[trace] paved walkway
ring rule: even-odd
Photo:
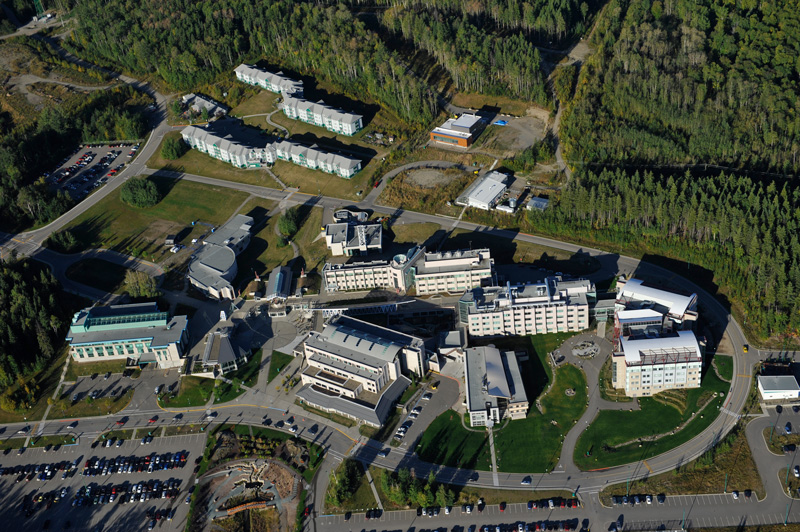
[[[380,497],[376,488],[368,467],[369,465],[368,463],[362,462],[362,466],[364,467],[365,474],[376,501],[378,507],[382,512],[384,509]]]

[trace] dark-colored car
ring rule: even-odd
[[[783,446],[783,449],[784,453],[791,453],[796,451],[797,447],[795,444],[790,444]]]

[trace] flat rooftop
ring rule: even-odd
[[[496,406],[498,398],[505,399],[511,403],[527,402],[527,398],[516,357],[513,351],[509,352],[503,352],[491,345],[486,346],[467,348],[465,352],[465,364],[466,380],[468,385],[467,394],[467,399],[469,410],[480,410],[485,408],[487,403]]]
[[[632,278],[622,283],[618,290],[617,301],[623,304],[627,304],[631,302],[644,303],[651,302],[655,305],[659,305],[666,308],[669,314],[676,316],[683,316],[687,311],[696,309],[697,299],[697,294],[684,295],[661,289],[645,285],[641,279]]]
[[[780,392],[785,391],[800,392],[800,387],[795,377],[790,375],[791,376],[758,376],[758,385],[765,391]]]
[[[702,362],[702,354],[696,337],[692,331],[679,331],[675,334],[653,338],[637,337],[621,338],[620,343],[627,365],[653,365],[675,363]]]

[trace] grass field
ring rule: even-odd
[[[433,421],[424,432],[415,450],[421,460],[436,464],[467,469],[490,470],[491,464],[488,436],[484,433],[469,431],[463,427],[459,414],[452,410],[447,410]]]
[[[112,438],[116,439],[131,440],[137,439],[136,438],[137,429],[124,429],[120,430],[111,430],[103,433],[99,435],[96,439],[96,441],[104,441]]]
[[[199,424],[183,424],[179,425],[167,426],[164,431],[163,436],[173,436],[200,433],[203,425]]]
[[[176,234],[185,242],[201,236],[208,228],[201,225],[191,226],[191,221],[198,220],[215,225],[223,224],[248,195],[244,193],[225,188],[167,178],[150,176],[164,196],[156,206],[142,209],[131,207],[121,201],[119,191],[114,192],[93,206],[65,227],[73,233],[80,245],[80,249],[97,248],[107,248],[156,261],[166,250],[164,239],[169,234]]]
[[[681,466],[677,470],[631,482],[630,487],[625,483],[607,487],[600,493],[601,501],[610,506],[612,495],[626,495],[626,491],[633,494],[640,493],[676,495],[689,495],[711,493],[722,493],[726,488],[728,493],[735,489],[742,493],[749,488],[762,500],[766,495],[760,474],[754,474],[756,467],[742,424],[735,429],[712,450],[696,460]]]
[[[280,95],[264,90],[259,90],[255,95],[245,100],[240,104],[232,109],[228,115],[238,117],[242,117],[259,114],[268,113],[276,109],[276,104],[281,99]]]
[[[531,406],[528,417],[521,420],[513,420],[500,430],[495,432],[495,447],[498,466],[498,470],[505,472],[542,472],[551,471],[558,462],[564,436],[574,425],[586,409],[586,381],[583,372],[575,366],[565,364],[556,369],[554,385],[541,399],[543,413],[539,413],[535,406]],[[537,448],[536,452],[522,453],[519,450],[534,443]],[[566,389],[572,389],[576,392],[574,397],[565,397]]]
[[[237,379],[246,386],[250,387],[256,384],[260,367],[262,356],[262,351],[258,349],[251,357],[245,365],[234,372],[225,375],[226,378],[232,380]],[[215,404],[228,402],[243,394],[246,390],[243,388],[238,388],[225,382],[221,382],[219,386],[219,398],[215,400]]]
[[[119,294],[123,293],[123,288],[125,277],[129,268],[100,259],[92,258],[86,258],[70,265],[67,269],[66,274],[67,278],[85,285],[99,289],[110,293]]]
[[[204,406],[212,396],[215,383],[214,379],[188,376],[181,378],[178,393],[175,398],[170,398],[170,396],[165,394],[160,397],[159,404],[163,407],[177,408],[178,407]]]
[[[386,442],[392,435],[401,418],[401,408],[393,408],[389,413],[383,424],[379,429],[366,425],[359,425],[359,433],[362,435],[380,442]]]
[[[302,407],[304,410],[349,428],[355,426],[357,422],[347,417],[333,413],[317,409],[298,400],[294,403]]]
[[[362,169],[351,178],[347,179],[321,171],[303,167],[283,160],[275,161],[272,171],[289,187],[297,187],[301,192],[312,195],[320,194],[327,196],[358,201],[370,192],[370,180],[378,162],[362,160]],[[349,157],[355,157],[349,154],[345,154]]]
[[[131,388],[124,393],[117,396],[100,397],[91,401],[84,399],[73,403],[72,398],[69,394],[63,394],[55,402],[50,412],[49,418],[56,419],[78,418],[96,416],[108,415],[116,413],[125,408],[130,402],[135,391]]]
[[[272,382],[282,369],[286,367],[295,357],[274,350],[271,357],[268,378],[268,383]]]
[[[521,241],[508,239],[489,234],[469,231],[462,229],[456,229],[442,246],[442,250],[449,250],[470,248],[470,241],[473,249],[487,247],[492,250],[492,255],[499,263],[535,263],[552,270],[578,274],[595,271],[599,265],[595,259],[585,255],[574,255],[565,251]]]
[[[714,355],[714,363],[722,379],[726,380],[730,382],[733,377],[733,357],[726,355]]]
[[[574,461],[583,470],[615,466],[649,458],[673,448],[689,440],[706,428],[717,416],[730,384],[720,380],[713,371],[706,371],[700,388],[688,390],[686,394],[686,407],[684,412],[650,397],[640,398],[640,411],[602,411],[581,435],[576,446]],[[635,439],[668,433],[684,423],[688,423],[679,432],[640,443]],[[713,394],[717,394],[702,411],[698,411],[701,404]]]
[[[783,467],[777,473],[779,478],[785,494],[786,494],[793,499],[800,499],[800,478],[797,478],[794,474],[794,467]]]
[[[0,450],[4,451],[7,450],[11,450],[18,449],[22,448],[25,442],[26,438],[22,437],[23,438],[13,438],[7,439],[0,441]]]
[[[434,223],[414,223],[410,224],[395,224],[391,226],[391,231],[394,235],[393,244],[402,244],[405,248],[415,245],[424,245],[429,248],[436,245],[440,242],[444,232],[442,226]]]
[[[475,93],[466,93],[460,92],[453,95],[451,103],[456,106],[479,110],[485,106],[499,109],[501,114],[508,114],[516,116],[525,116],[528,108],[535,106],[531,102],[499,96],[492,96]]]
[[[219,160],[197,150],[190,149],[182,156],[175,160],[168,160],[161,157],[161,147],[147,161],[147,167],[153,169],[161,169],[197,175],[229,181],[272,188],[280,188],[274,179],[263,169],[238,169],[229,163]],[[180,138],[180,132],[169,132],[164,137],[163,143],[168,138]]]
[[[40,448],[48,446],[65,445],[73,444],[74,443],[72,434],[66,433],[68,434],[54,435],[46,435],[32,438],[30,441],[29,447],[33,448],[36,447]]]
[[[88,376],[96,374],[101,378],[110,371],[113,374],[122,373],[125,369],[125,360],[110,360],[108,361],[77,363],[71,360],[65,376],[65,382],[74,382],[79,376]]]

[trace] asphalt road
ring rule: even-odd
[[[600,260],[603,275],[623,273],[644,277],[667,279],[699,294],[706,318],[725,327],[734,350],[734,378],[725,405],[725,411],[704,432],[685,444],[669,452],[647,460],[649,469],[639,463],[593,472],[582,472],[567,462],[564,472],[534,476],[534,487],[543,488],[579,487],[584,492],[597,491],[607,484],[673,469],[676,465],[696,458],[727,433],[736,421],[736,414],[744,404],[749,388],[753,363],[758,359],[759,352],[753,348],[748,356],[741,352],[746,341],[741,329],[726,309],[700,286],[665,269],[627,257],[550,239],[451,219],[376,205],[377,192],[368,196],[357,206],[393,214],[396,223],[432,222],[506,238],[511,238],[573,252],[584,252]],[[158,147],[165,133],[171,129],[166,123],[166,98],[146,85],[125,76],[115,76],[152,95],[158,105],[152,119],[154,128],[135,161],[116,178],[61,217],[45,227],[18,235],[0,235],[5,253],[14,248],[19,254],[34,255],[45,239],[110,194],[131,176],[153,172],[145,168],[145,163]],[[292,190],[283,191],[192,175],[160,172],[161,175],[233,188],[267,198],[284,201],[288,204],[309,203],[315,206],[338,208],[352,203],[338,198],[305,195]],[[391,453],[383,467],[410,465],[420,474],[434,468],[439,479],[458,483],[465,482],[472,472],[452,470],[421,463],[411,454]],[[258,405],[226,405],[219,408],[227,419],[259,422],[266,407]],[[335,456],[345,456],[353,447],[352,440],[334,429],[325,429],[317,435]],[[111,422],[106,417],[80,421],[92,430],[100,431]],[[521,475],[499,474],[501,486],[518,488]],[[763,515],[776,515],[783,502],[777,497],[770,497],[763,507],[770,510]],[[157,409],[150,411],[132,411],[128,414],[135,423],[140,423]],[[632,509],[635,516],[647,518],[657,514],[652,509]],[[88,64],[58,49],[62,56],[79,64]],[[196,409],[187,413],[187,418],[203,416]],[[733,512],[720,517],[727,520],[736,518]],[[709,512],[708,518],[720,519],[719,513]],[[484,478],[490,475],[479,473],[479,484],[484,484]],[[796,516],[788,508],[792,518],[800,521],[800,515]],[[699,509],[698,519],[706,518]],[[755,512],[750,519],[757,519],[759,514]],[[742,519],[750,512],[742,512]],[[47,430],[54,424],[49,421]],[[598,510],[601,517],[607,514]],[[300,423],[302,429],[309,428]]]

